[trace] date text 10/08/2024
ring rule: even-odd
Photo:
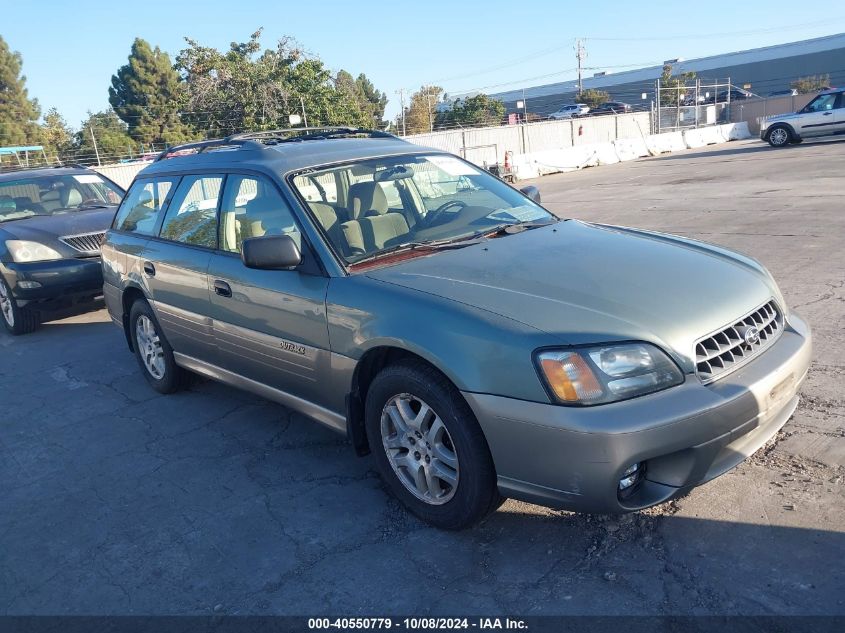
[[[359,617],[350,618],[308,618],[308,628],[312,630],[380,630],[473,630],[527,630],[527,625],[522,619],[504,618],[440,618],[430,617],[393,619],[389,618]]]

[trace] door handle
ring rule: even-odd
[[[219,280],[215,280],[213,284],[215,293],[222,297],[232,297],[232,292],[231,287],[225,281]]]
[[[823,116],[829,116],[833,114],[833,112],[828,111],[823,113]]]
[[[153,264],[146,260],[143,264],[143,268],[144,272],[147,276],[154,277],[156,272]]]

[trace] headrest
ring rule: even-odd
[[[310,202],[309,206],[319,222],[325,230],[329,230],[337,223],[338,219],[336,211],[329,204],[316,202]]]
[[[248,201],[246,208],[246,212],[250,220],[259,220],[273,216],[280,215],[280,201],[276,198],[265,196],[258,196]]]
[[[69,207],[78,206],[84,201],[81,194],[76,188],[72,188],[67,191],[66,195],[67,199],[63,202],[64,206]]]
[[[374,182],[362,182],[352,185],[349,190],[350,206],[350,215],[352,219],[357,219],[366,215],[372,211],[379,215],[387,213],[388,209],[388,204],[386,196],[381,186]]]

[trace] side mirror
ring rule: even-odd
[[[539,190],[536,186],[530,185],[519,189],[523,194],[537,204],[541,204],[541,198]]]
[[[290,235],[275,235],[245,239],[242,245],[241,258],[246,268],[272,270],[289,270],[294,268],[302,262],[301,251]]]

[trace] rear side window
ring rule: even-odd
[[[145,235],[153,235],[159,214],[177,178],[176,177],[136,180],[131,187],[118,210],[113,225],[114,229]]]
[[[197,175],[183,177],[168,206],[160,232],[160,238],[208,248],[217,248],[217,206],[223,179],[223,175]]]

